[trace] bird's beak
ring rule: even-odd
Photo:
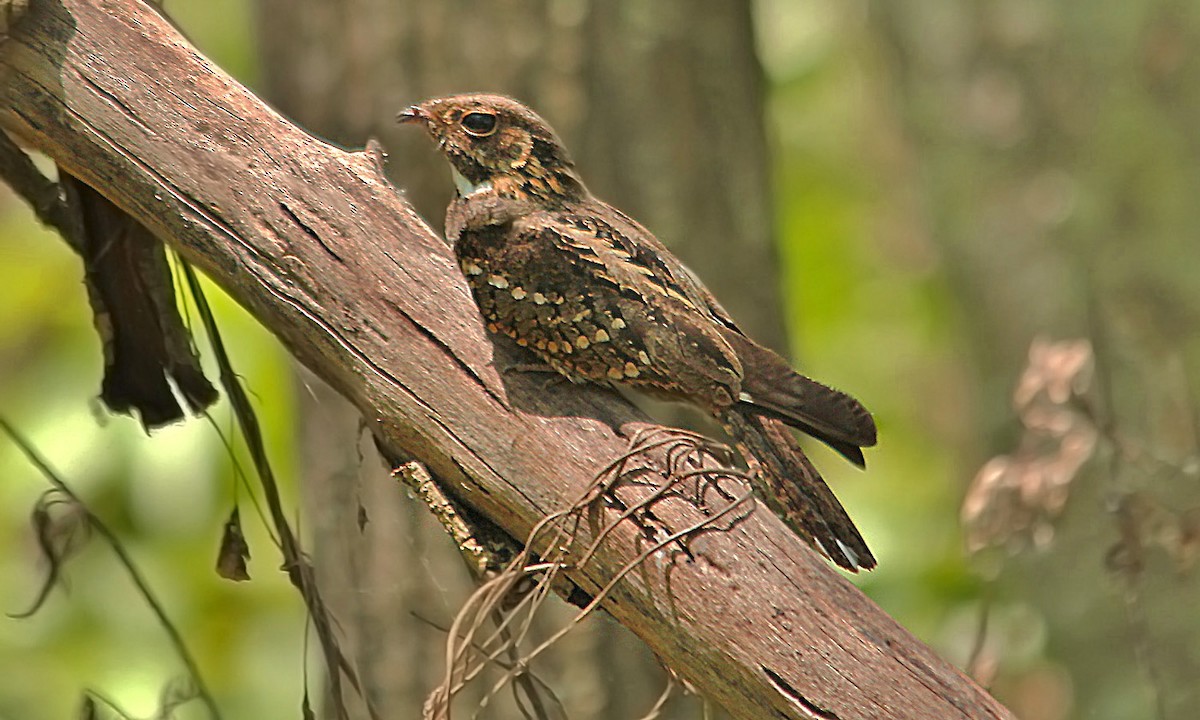
[[[431,118],[427,111],[422,107],[418,105],[413,105],[400,112],[396,118],[399,123],[427,123]]]

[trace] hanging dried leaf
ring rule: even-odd
[[[216,566],[217,575],[225,579],[235,581],[247,581],[251,579],[248,571],[247,562],[250,558],[250,551],[241,526],[239,509],[235,504],[224,526]]]
[[[60,184],[72,216],[72,229],[84,260],[85,283],[104,353],[105,368],[100,398],[111,411],[137,415],[147,431],[185,418],[187,411],[199,413],[217,401],[218,393],[203,373],[191,333],[178,310],[166,248],[149,230],[87,185],[60,169]]]

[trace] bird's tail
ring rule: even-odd
[[[869,411],[855,398],[795,372],[782,357],[735,332],[726,332],[723,336],[737,354],[745,369],[739,402],[744,411],[775,417],[825,443],[859,467],[865,467],[865,462],[861,448],[876,445],[876,425]]]
[[[786,524],[825,554],[838,565],[851,571],[875,568],[876,561],[850,517],[806,456],[788,427],[778,419],[750,414],[736,409],[732,409],[724,414],[724,425],[751,468],[751,476],[760,497]]]

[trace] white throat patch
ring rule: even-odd
[[[452,175],[454,183],[460,195],[465,198],[478,192],[489,190],[493,187],[490,182],[486,182],[479,184],[473,184],[466,178],[455,168],[451,166]]]

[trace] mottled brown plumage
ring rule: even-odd
[[[404,110],[401,121],[422,123],[451,164],[458,193],[447,211],[447,233],[490,332],[508,336],[572,381],[625,386],[699,405],[721,420],[755,469],[760,496],[793,528],[846,569],[872,568],[876,562],[854,525],[785,425],[791,425],[821,440],[858,465],[864,464],[861,448],[876,443],[876,429],[870,414],[855,399],[794,372],[780,356],[747,338],[709,292],[647,229],[587,192],[561,142],[543,119],[513,99],[493,95],[464,95],[431,100]]]

